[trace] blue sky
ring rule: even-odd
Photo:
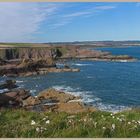
[[[140,40],[140,3],[136,2],[120,3],[99,2],[101,3],[94,2],[72,3],[61,3],[63,2],[55,3],[49,3],[51,2],[41,3],[8,3],[0,3],[0,42],[53,42],[86,41],[90,41],[113,40]]]

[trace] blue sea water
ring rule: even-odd
[[[72,61],[68,63],[75,68],[80,68],[80,72],[76,72],[74,73],[70,72],[66,73],[50,73],[46,75],[16,78],[17,82],[20,87],[24,87],[30,90],[34,96],[40,91],[52,87],[56,89],[62,90],[75,95],[79,95],[83,97],[83,101],[98,108],[102,110],[113,111],[118,111],[129,108],[134,107],[140,107],[140,61],[134,62],[107,62],[87,61]],[[126,54],[140,59],[140,47],[127,47],[123,48],[95,48],[103,51],[109,51],[114,54]],[[0,77],[0,81],[6,80],[6,77]]]

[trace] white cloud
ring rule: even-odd
[[[63,15],[62,17],[66,18],[79,17],[80,16],[85,17],[93,15],[96,13],[98,13],[105,10],[108,10],[116,8],[115,6],[97,6],[95,7],[81,11],[75,12],[68,14]]]
[[[40,24],[50,16],[54,14],[57,9],[57,6],[54,4],[49,4],[46,6],[41,5],[38,3],[0,3],[0,41],[2,42],[6,41],[13,42],[22,42],[26,41],[27,42],[32,40],[32,34],[36,34],[39,30],[40,26]]]
[[[72,12],[71,9],[74,6],[79,6],[77,5],[72,4],[70,8],[67,4],[53,3],[0,3],[0,42],[29,42],[38,41],[36,35],[47,34],[48,29],[55,29],[66,25],[70,23],[76,18],[80,17],[83,18],[87,18],[92,16],[98,13],[103,11],[108,10],[115,8],[114,6],[99,6],[87,8],[83,7],[81,7],[85,9],[81,10],[76,10]],[[44,25],[45,23],[45,28],[41,29],[43,23]],[[61,14],[64,12],[64,8],[66,10],[66,14]],[[68,12],[67,10],[68,7]]]
[[[96,7],[95,8],[95,9],[100,10],[107,10],[117,8],[114,6],[98,6]]]
[[[62,17],[76,17],[90,14],[92,13],[87,11],[82,12],[81,10],[81,12],[77,12],[70,14],[65,15]]]

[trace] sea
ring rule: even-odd
[[[120,47],[114,48],[116,47],[93,48],[96,50],[106,51],[110,52],[115,55],[129,55],[134,57],[139,60],[135,62],[116,62],[98,61],[77,61],[77,60],[65,62],[70,66],[74,68],[79,68],[81,72],[71,72],[55,73],[51,73],[44,75],[25,77],[10,78],[6,77],[0,77],[0,83],[7,79],[15,79],[20,88],[24,88],[29,89],[33,96],[35,96],[41,91],[49,88],[53,88],[59,90],[75,95],[82,97],[81,101],[87,104],[95,107],[100,110],[114,112],[130,109],[134,107],[140,107],[140,47],[131,46],[127,47]],[[62,63],[57,63],[58,67],[61,67]]]

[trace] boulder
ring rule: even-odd
[[[65,112],[71,114],[73,114],[85,112],[94,112],[96,109],[92,107],[88,107],[83,104],[84,103],[78,102],[70,102],[66,103],[59,103],[54,106],[53,105],[53,110],[51,111],[61,112]]]
[[[77,97],[70,94],[67,94],[61,91],[58,91],[54,89],[49,89],[44,91],[43,91],[39,93],[38,98],[46,99],[50,99],[55,100],[62,103],[65,103],[71,100],[75,100],[80,98],[81,97]]]
[[[22,101],[24,107],[28,106],[32,106],[40,104],[41,102],[39,99],[32,96],[31,96],[26,99]]]
[[[14,89],[16,90],[11,90],[11,91],[0,94],[0,105],[3,106],[7,106],[12,104],[17,106],[21,106],[22,105],[22,101],[28,98],[30,95],[29,91],[28,91],[24,89]]]

